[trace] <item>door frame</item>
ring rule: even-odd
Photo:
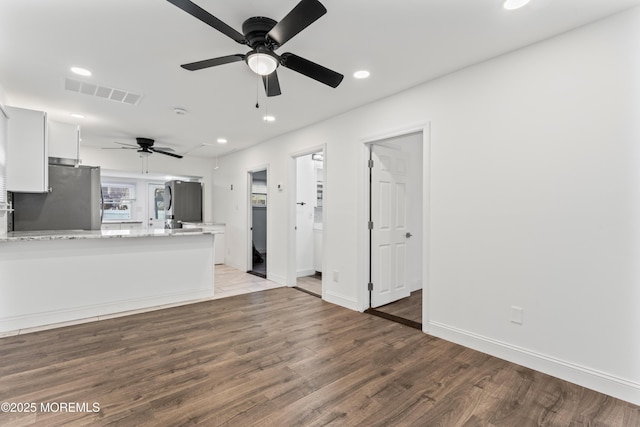
[[[369,145],[393,138],[421,132],[423,145],[422,166],[423,191],[422,204],[423,212],[422,216],[423,236],[422,240],[423,252],[423,265],[422,280],[423,284],[422,301],[422,331],[429,334],[430,316],[429,304],[430,284],[430,210],[430,196],[431,192],[430,179],[431,149],[431,121],[422,123],[367,137],[361,139],[360,159],[359,163],[361,180],[359,203],[360,207],[358,217],[360,226],[358,235],[360,260],[358,293],[359,311],[365,311],[369,306],[369,293],[368,289],[370,265],[369,256],[369,231],[368,227],[370,191],[368,159],[369,161]]]
[[[267,179],[267,202],[266,206],[267,218],[266,232],[267,248],[267,255],[270,251],[271,240],[269,235],[270,227],[269,228],[270,218],[269,213],[271,204],[269,187],[271,178],[270,176],[269,163],[246,170],[246,175],[247,179],[246,188],[247,218],[245,230],[246,230],[246,245],[247,249],[246,254],[246,266],[245,271],[253,270],[252,233],[252,191],[253,173],[264,171],[266,171]],[[267,265],[266,274],[268,280],[269,274],[269,264],[267,260]]]
[[[327,226],[326,220],[327,196],[327,144],[322,144],[289,153],[288,159],[289,167],[289,205],[288,212],[289,216],[288,227],[288,248],[287,263],[288,267],[287,272],[287,286],[291,287],[296,286],[297,282],[296,242],[296,228],[297,176],[297,166],[296,159],[299,157],[319,152],[323,152],[323,217],[322,223],[323,227],[322,233],[323,237],[323,242],[326,242]],[[326,245],[323,244],[322,253],[322,269],[325,270],[326,262]],[[322,294],[324,299],[325,283],[325,279],[327,275],[323,273],[322,278]]]

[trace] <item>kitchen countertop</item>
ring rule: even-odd
[[[188,229],[175,229],[171,230],[163,229],[139,230],[62,230],[40,231],[30,231],[10,232],[5,236],[0,237],[0,243],[23,241],[65,240],[80,239],[128,238],[143,237],[171,237],[189,235],[218,234],[216,231],[205,230],[198,228],[190,228]]]

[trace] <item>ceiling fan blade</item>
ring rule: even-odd
[[[270,39],[276,42],[281,46],[326,13],[327,9],[317,0],[301,0],[286,16],[271,29],[267,35]]]
[[[334,88],[335,88],[340,84],[344,77],[343,75],[313,62],[291,53],[285,53],[281,55],[281,65]]]
[[[175,151],[173,148],[167,147],[154,147],[154,149],[162,151],[172,152],[176,152]]]
[[[173,157],[181,159],[184,156],[173,153],[164,151],[151,147],[149,147],[149,150],[154,152],[157,153],[162,154]]]
[[[120,147],[102,147],[101,149],[113,150],[128,149],[139,149],[139,147],[127,147],[124,146]]]
[[[268,97],[271,97],[281,95],[281,93],[277,71],[275,71],[270,74],[262,77],[266,92]]]
[[[185,69],[190,71],[194,71],[215,66],[236,62],[243,61],[246,55],[238,54],[209,59],[186,64],[180,66]]]
[[[237,31],[208,12],[195,4],[189,0],[168,0],[169,2],[198,19],[205,23],[239,43],[243,44],[247,43],[243,34]]]
[[[127,143],[117,142],[119,141],[112,141],[116,144],[117,144],[128,147],[138,149],[136,148],[140,148],[136,145]],[[121,148],[125,148],[123,147],[118,147]]]

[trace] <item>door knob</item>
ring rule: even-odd
[[[406,238],[408,238],[412,237],[412,234],[409,232],[408,231],[405,235]]]

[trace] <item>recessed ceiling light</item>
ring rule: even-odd
[[[273,116],[268,115],[263,117],[263,120],[267,122],[274,122],[276,120],[274,116]]]
[[[509,10],[513,10],[518,9],[524,6],[529,3],[530,0],[506,0],[503,5],[504,9]]]
[[[71,116],[75,118],[82,119],[86,118],[85,117],[84,115],[75,113],[72,113]]]
[[[187,111],[183,108],[179,107],[175,107],[177,108],[174,108],[174,113],[177,115],[186,115]]]
[[[70,70],[74,73],[81,76],[90,76],[92,75],[91,71],[88,70],[80,67],[71,67]]]
[[[370,76],[370,72],[365,70],[359,70],[361,71],[357,71],[353,74],[354,78],[359,79],[364,79],[369,77]]]
[[[217,143],[222,144],[226,144],[228,142],[227,139],[223,138],[218,138],[217,141]]]

